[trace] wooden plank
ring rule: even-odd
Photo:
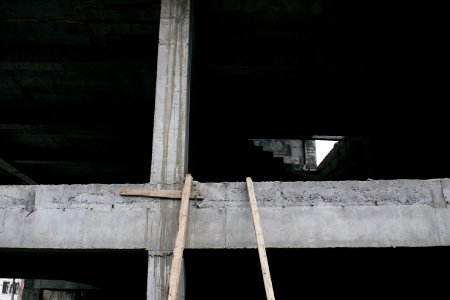
[[[265,244],[261,225],[260,218],[257,206],[256,198],[254,190],[253,182],[249,176],[246,179],[251,208],[252,212],[253,223],[255,231],[260,261],[263,277],[265,287],[266,297],[269,300],[274,300],[275,298],[273,289],[267,257],[265,248]]]
[[[125,196],[140,196],[147,197],[162,198],[177,199],[181,199],[182,197],[182,191],[178,190],[152,190],[132,189],[125,189],[121,191],[120,195]],[[190,198],[204,199],[203,198],[203,196],[197,191],[192,191],[190,194]]]
[[[176,238],[174,247],[172,263],[170,271],[169,279],[168,294],[168,300],[176,300],[178,291],[181,269],[182,257],[185,243],[188,215],[189,201],[191,189],[192,180],[192,176],[189,174],[187,174],[185,180],[184,188],[183,189],[178,222],[179,226]]]

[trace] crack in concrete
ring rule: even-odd
[[[27,217],[37,210],[37,208],[33,208],[25,217]]]

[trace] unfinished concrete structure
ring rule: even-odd
[[[1,78],[0,143],[0,234],[1,272],[10,277],[38,279],[26,287],[26,299],[39,299],[45,290],[90,290],[87,297],[114,298],[166,299],[168,274],[177,226],[179,201],[119,196],[123,188],[179,189],[188,170],[196,181],[193,188],[204,197],[191,201],[185,260],[185,275],[179,298],[198,299],[258,299],[263,296],[250,210],[243,179],[251,175],[255,184],[277,298],[294,299],[300,282],[317,290],[332,273],[331,292],[338,295],[348,277],[362,286],[367,281],[378,286],[372,293],[382,295],[390,285],[379,281],[373,271],[384,271],[383,280],[398,282],[394,292],[405,295],[421,292],[434,293],[418,286],[413,292],[401,289],[412,273],[425,285],[438,281],[431,266],[449,267],[442,254],[450,242],[450,212],[447,206],[450,195],[450,161],[443,147],[437,147],[438,164],[429,158],[428,143],[419,144],[417,129],[442,125],[436,114],[418,127],[419,115],[412,111],[406,121],[409,135],[402,132],[395,112],[380,97],[405,90],[384,71],[394,60],[389,54],[367,45],[369,38],[389,39],[394,22],[376,26],[384,36],[370,35],[376,14],[357,14],[369,5],[346,6],[332,1],[194,1],[185,0],[141,1],[44,1],[40,3],[25,1],[1,1]],[[286,160],[254,146],[256,140],[310,141],[320,137],[340,140],[333,151],[316,170],[311,170],[304,155],[305,172],[296,172],[284,162],[300,162],[300,155]],[[370,108],[347,110],[348,99],[358,99],[363,95]],[[356,288],[344,295],[357,298]],[[292,151],[300,142],[288,142]],[[134,288],[126,288],[132,280]],[[402,47],[391,44],[397,51]]]

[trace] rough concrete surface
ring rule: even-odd
[[[447,206],[450,193],[450,181],[446,179],[410,180],[326,182],[254,182],[255,189],[266,246],[276,248],[361,247],[401,247],[450,246],[450,210]],[[158,199],[135,196],[119,196],[123,188],[148,189],[181,189],[181,185],[139,184],[104,185],[98,184],[78,185],[0,186],[0,248],[109,249],[147,249],[149,255],[147,289],[147,299],[165,299],[172,252],[178,225],[179,200]],[[234,249],[241,248],[257,248],[246,186],[244,182],[207,183],[194,182],[193,189],[201,192],[203,199],[192,199],[190,203],[186,248]],[[179,290],[180,299],[184,298],[184,281]]]
[[[254,182],[255,190],[267,247],[379,247],[402,246],[429,246],[450,245],[450,213],[448,208],[450,180],[446,179],[408,180],[325,182]],[[155,199],[135,196],[129,197],[120,196],[120,191],[126,187],[149,189],[182,189],[176,185],[163,186],[154,184],[112,185],[88,184],[90,185],[0,186],[0,247],[11,248],[112,248],[123,249],[144,248],[149,250],[171,253],[177,228],[179,200]],[[246,187],[244,182],[222,183],[203,183],[195,182],[193,188],[200,191],[205,198],[190,200],[189,223],[186,248],[252,248],[256,246]]]
[[[404,180],[362,181],[312,182],[255,182],[255,190],[260,206],[274,206],[278,207],[301,206],[328,206],[373,205],[377,206],[386,205],[409,205],[416,204],[433,205],[433,190],[442,190],[440,179],[431,180]],[[207,183],[199,184],[198,188],[205,197],[205,201],[198,205],[201,207],[216,207],[227,201],[234,206],[247,205],[246,190],[245,182],[232,182],[228,183]],[[438,199],[441,201],[444,205],[444,199]]]
[[[182,182],[187,166],[187,144],[189,95],[188,82],[188,77],[190,70],[190,0],[179,1],[169,0],[162,2],[160,24],[158,51],[157,74],[154,120],[151,172],[151,182],[173,183]]]

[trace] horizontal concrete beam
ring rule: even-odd
[[[255,182],[255,187],[266,246],[277,248],[327,247],[395,247],[450,246],[450,209],[446,207],[450,198],[450,179],[434,179],[430,180],[352,181],[338,182]],[[52,248],[85,249],[98,248],[131,249],[139,248],[164,253],[172,251],[177,228],[179,200],[157,199],[141,197],[123,197],[119,194],[124,188],[161,189],[181,189],[179,185],[136,184],[110,185],[91,184],[79,185],[0,186],[0,248]],[[187,248],[255,248],[256,244],[245,183],[204,183],[194,182],[194,189],[199,191],[205,199],[191,200],[190,206]]]

